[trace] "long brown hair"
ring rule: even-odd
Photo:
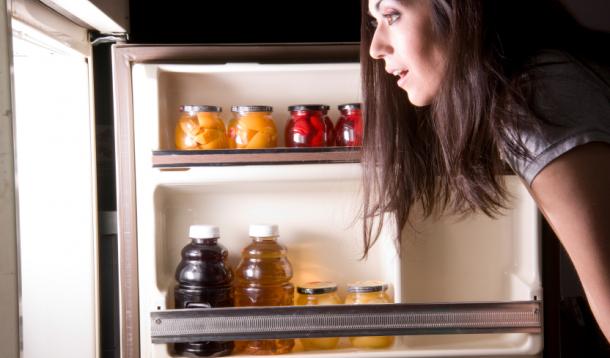
[[[443,83],[431,106],[419,108],[409,103],[406,93],[395,84],[395,78],[385,72],[383,63],[370,58],[368,54],[374,31],[368,15],[368,0],[362,0],[361,57],[365,129],[362,161],[363,169],[363,215],[364,257],[379,237],[386,213],[393,217],[398,242],[414,206],[420,204],[425,218],[437,210],[452,214],[467,214],[479,210],[490,216],[495,216],[503,209],[508,195],[500,176],[506,167],[501,157],[506,154],[528,159],[529,153],[517,134],[524,130],[536,130],[541,117],[529,102],[533,84],[527,75],[528,61],[539,49],[565,47],[580,29],[558,2],[548,0],[423,0],[431,6],[433,31],[438,38],[445,39],[447,66]]]

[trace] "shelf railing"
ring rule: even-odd
[[[450,303],[430,304],[392,304],[262,307],[204,308],[157,311],[151,313],[151,335],[153,343],[168,343],[196,341],[221,341],[225,340],[330,337],[441,334],[506,333],[542,333],[542,313],[540,300],[519,302]]]

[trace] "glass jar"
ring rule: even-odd
[[[386,283],[381,281],[359,281],[348,285],[347,293],[345,300],[345,304],[378,304],[393,303],[392,299],[386,293],[388,287]],[[386,348],[392,345],[394,341],[394,337],[388,336],[364,336],[360,337],[349,337],[350,341],[353,347],[362,348]]]
[[[341,115],[337,122],[335,129],[335,146],[345,146],[349,147],[354,146],[362,146],[363,131],[363,127],[361,109],[360,103],[351,103],[349,104],[344,104],[337,106],[341,113]]]
[[[341,304],[341,301],[337,293],[337,284],[333,282],[309,282],[296,287],[298,295],[296,301],[296,305],[330,305]],[[300,339],[304,349],[309,350],[332,349],[337,346],[339,339],[338,337],[322,337],[320,338],[302,338]]]
[[[326,146],[334,146],[335,144],[335,138],[334,125],[328,114],[328,110],[330,109],[330,106],[324,105],[323,112],[324,120],[326,127],[326,137],[327,141],[326,142]]]
[[[245,149],[268,148],[272,148],[277,146],[277,130],[271,114],[272,110],[272,106],[250,105],[245,106],[232,106],[231,110],[234,115],[228,126],[228,139],[230,148]]]
[[[196,150],[219,149],[227,148],[228,144],[226,136],[225,126],[219,115],[222,109],[218,106],[204,105],[184,105],[179,107],[181,113],[175,128],[175,145],[177,150]]]
[[[294,105],[287,107],[290,114],[290,118],[286,125],[285,132],[285,143],[287,147],[319,147],[326,146],[328,133],[324,117],[324,108],[328,109],[328,106],[315,104],[307,105]]]

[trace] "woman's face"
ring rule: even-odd
[[[410,102],[417,106],[425,106],[430,104],[439,90],[446,64],[445,55],[441,41],[434,34],[431,19],[429,0],[368,0],[369,12],[377,26],[370,47],[370,57],[385,61],[385,71],[397,77],[397,85],[407,92]]]

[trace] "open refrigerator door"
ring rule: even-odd
[[[227,109],[236,104],[263,104],[272,106],[281,146],[289,105],[300,103],[324,103],[331,106],[330,117],[337,118],[337,104],[361,101],[356,44],[327,44],[323,45],[165,46],[141,45],[114,45],[113,56],[117,158],[121,337],[122,357],[175,357],[170,343],[208,338],[237,339],[272,337],[301,337],[305,334],[334,336],[401,334],[390,348],[379,350],[355,349],[342,337],[337,350],[304,351],[298,342],[291,356],[344,356],[348,354],[361,357],[488,356],[519,357],[541,355],[542,347],[539,217],[533,201],[514,175],[505,176],[513,200],[505,215],[493,220],[480,214],[467,219],[439,216],[404,230],[401,250],[397,250],[387,229],[365,262],[361,260],[361,223],[358,219],[361,202],[359,151],[331,148],[314,151],[280,148],[258,151],[177,151],[173,138],[181,104],[213,104]],[[310,281],[337,281],[342,296],[348,283],[360,280],[382,280],[388,283],[395,304],[373,308],[354,308],[345,321],[330,321],[315,329],[307,325],[307,318],[318,319],[321,312],[304,308],[292,308],[282,313],[272,308],[249,312],[258,320],[242,321],[236,312],[213,309],[173,310],[174,273],[191,224],[204,223],[218,225],[234,268],[248,239],[247,225],[258,222],[277,223],[294,269],[294,284]],[[236,319],[233,329],[211,325],[213,316]],[[339,314],[347,309],[339,307],[334,311],[330,307],[324,314]],[[397,320],[374,323],[381,316]],[[361,317],[369,324],[355,327]],[[276,319],[278,327],[265,320]]]
[[[7,317],[8,324],[2,327],[2,349],[8,349],[7,357],[35,357],[46,356],[69,357],[95,357],[99,355],[98,289],[98,242],[93,105],[90,30],[120,32],[122,28],[107,17],[92,1],[48,2],[14,0],[2,3],[2,128],[2,188],[2,235],[9,235],[6,250],[2,247],[2,278],[16,279],[14,283],[2,284],[3,306],[2,318]],[[5,276],[5,265],[13,266],[10,276]],[[18,316],[19,326],[14,325],[12,318]]]

